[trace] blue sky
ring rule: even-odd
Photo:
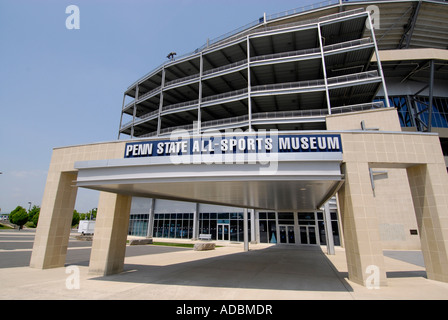
[[[319,0],[296,1],[284,0],[178,0],[166,1],[148,0],[85,0],[81,1],[49,0],[36,1],[12,0],[0,0],[0,173],[0,213],[11,212],[18,204],[28,209],[29,203],[40,206],[45,186],[47,172],[54,147],[116,140],[118,131],[123,93],[129,85],[165,61],[168,53],[174,50],[179,55],[190,52],[204,44],[208,38],[212,39],[262,17],[263,13],[272,14],[318,2]],[[98,192],[79,189],[76,207],[79,212],[85,212],[97,206]],[[67,30],[65,22],[69,14],[65,13],[66,7],[73,4],[78,6],[80,11],[80,29]]]

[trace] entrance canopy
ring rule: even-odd
[[[126,143],[123,159],[117,159],[75,162],[75,167],[78,171],[76,186],[103,191],[134,196],[217,204],[248,208],[274,210],[313,210],[320,207],[337,191],[343,180],[340,169],[342,158],[340,135],[315,133],[302,134],[268,135],[261,136],[242,134],[234,134],[230,137],[204,136],[188,138],[172,138],[168,140],[142,140]]]

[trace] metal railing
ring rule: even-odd
[[[373,109],[385,108],[384,102],[382,101],[375,101],[375,102],[359,104],[354,105],[344,106],[332,108],[331,109],[332,114],[339,114],[351,112],[363,111]]]
[[[361,8],[355,9],[326,16],[307,20],[283,24],[275,26],[267,27],[268,26],[253,28],[251,29],[224,40],[216,44],[209,46],[211,47],[225,44],[234,41],[239,38],[258,33],[263,32],[274,31],[283,29],[290,28],[305,26],[312,24],[322,23],[327,21],[365,12],[365,10]]]
[[[200,100],[196,99],[194,100],[188,101],[175,104],[169,105],[162,107],[162,112],[170,110],[179,109],[190,106],[198,105],[199,101]]]
[[[251,89],[252,92],[269,91],[273,90],[294,89],[309,87],[316,87],[321,86],[324,90],[325,82],[322,78],[318,80],[308,80],[296,82],[292,82],[275,84],[262,85],[254,86]]]
[[[129,121],[121,126],[122,129],[128,126],[133,123],[135,124],[133,125],[137,124],[142,121],[152,117],[157,117],[159,113],[159,110],[155,110],[155,111],[150,112],[143,115],[135,118],[135,122],[134,120]]]
[[[309,49],[305,49],[293,51],[279,53],[273,54],[263,55],[259,56],[251,57],[250,61],[253,62],[259,61],[276,59],[281,58],[285,58],[299,56],[305,56],[313,54],[319,54],[320,57],[320,48],[311,48]]]
[[[346,75],[328,78],[327,80],[327,84],[330,85],[344,83],[362,80],[377,78],[379,77],[378,71],[376,70],[372,70],[374,71],[370,71],[353,74]]]
[[[289,118],[299,118],[315,116],[323,116],[328,115],[328,109],[313,109],[309,110],[302,110],[280,111],[268,112],[258,113],[252,114],[252,120],[271,120]]]
[[[233,117],[229,118],[214,120],[206,121],[201,123],[201,128],[204,129],[215,127],[218,127],[224,125],[228,125],[240,123],[244,123],[249,121],[249,116],[247,115],[243,115],[241,116]]]
[[[311,110],[302,110],[280,111],[256,113],[252,114],[252,120],[268,120],[289,119],[293,119],[315,117],[323,117],[329,114],[328,109],[313,109]],[[331,108],[331,114],[338,114],[362,111],[373,109],[385,108],[384,102],[381,101],[345,106]],[[223,126],[228,126],[238,124],[242,125],[243,124],[249,123],[249,115],[244,115],[240,116],[215,120],[205,121],[201,123],[201,128],[204,129]],[[190,131],[194,129],[193,123],[188,125],[177,126],[165,128],[160,131],[161,135],[170,133],[178,129]],[[140,136],[141,137],[149,137],[157,135],[156,131]]]
[[[342,49],[349,48],[361,45],[369,44],[373,45],[374,43],[370,37],[359,39],[329,45],[324,46],[323,48],[324,52],[330,52],[328,51],[338,50]]]
[[[310,49],[306,49],[281,53],[257,56],[250,59],[251,62],[297,56],[304,55],[316,54],[320,53],[320,48],[312,48]],[[365,38],[329,45],[324,47],[324,51],[330,51],[339,49],[348,48],[355,46],[372,43],[371,38]],[[209,70],[203,72],[203,76],[209,75],[241,66],[247,64],[247,59],[243,59],[243,60],[216,68]],[[170,85],[177,84],[194,79],[199,79],[199,74],[193,75],[170,81],[164,85],[169,88]],[[153,94],[158,92],[162,87],[159,87],[152,90],[138,98],[137,103],[140,102]],[[186,106],[183,102],[172,106],[165,107],[164,111],[176,108],[180,108]],[[132,102],[125,106],[125,109],[134,103]],[[218,99],[211,96],[211,100]],[[207,99],[202,101],[208,101]]]
[[[251,22],[243,26],[211,40],[207,40],[205,44],[191,52],[182,55],[177,57],[176,61],[179,61],[187,57],[192,56],[197,54],[205,49],[219,45],[225,44],[254,33],[277,30],[286,28],[322,22],[359,13],[364,12],[363,8],[350,10],[314,19],[311,19],[304,21],[285,24],[269,27],[257,28],[264,25],[264,19],[259,19]],[[306,6],[276,14],[268,15],[266,21],[266,22],[286,16],[304,12],[337,4],[339,0],[333,0],[329,1],[325,1],[314,5]],[[150,72],[145,75],[128,87],[128,89],[132,88],[138,83],[148,78],[161,68],[173,62],[171,61],[165,61]]]
[[[181,78],[166,82],[165,85],[165,87],[182,82],[187,81],[194,79],[198,79],[199,78],[199,74],[195,74],[193,75]]]
[[[328,0],[330,1],[325,1],[314,4],[309,5],[277,13],[266,16],[266,20],[268,21],[296,14],[314,10],[330,6],[339,4],[339,0]]]
[[[328,109],[314,109],[310,110],[302,110],[280,111],[269,112],[253,113],[252,116],[252,120],[272,120],[285,119],[306,118],[320,116],[326,116],[329,114]],[[353,105],[331,108],[331,114],[337,114],[368,110],[373,109],[384,108],[384,103],[380,100],[379,102],[375,102]],[[241,124],[249,121],[249,115],[243,115],[241,116],[233,117],[222,119],[207,121],[201,123],[201,128],[203,129],[228,125]]]
[[[203,76],[209,75],[214,73],[218,73],[223,71],[241,66],[247,64],[247,59],[243,59],[243,60],[230,64],[219,67],[205,71],[203,72]]]
[[[190,125],[184,125],[172,127],[165,128],[160,130],[160,135],[161,135],[173,132],[175,130],[181,130],[179,129],[190,131],[194,128],[194,125],[192,124],[188,124]]]
[[[233,97],[241,95],[246,94],[248,93],[248,89],[246,88],[238,90],[237,90],[224,93],[210,96],[202,98],[202,103],[208,102],[216,100],[221,100],[227,98]]]
[[[144,138],[157,136],[157,131],[155,131],[139,136],[139,138]]]
[[[298,89],[302,88],[321,87],[325,90],[325,81],[321,78],[316,80],[308,80],[296,82],[281,83],[277,84],[260,85],[251,87],[251,92],[257,92],[277,90]],[[369,79],[378,78],[378,72],[377,70],[360,73],[334,77],[327,79],[327,83],[330,85]],[[202,98],[201,103],[206,103],[244,95],[248,94],[248,88],[237,90]],[[162,111],[181,109],[185,107],[198,105],[200,100],[196,99],[194,100],[188,101],[166,106],[162,108]]]

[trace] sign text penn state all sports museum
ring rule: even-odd
[[[262,153],[294,153],[317,152],[342,152],[341,136],[337,134],[307,134],[303,135],[255,135],[224,137],[196,137],[184,139],[158,140],[126,143],[124,158],[155,157],[177,155],[221,154]]]

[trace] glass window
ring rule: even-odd
[[[299,212],[298,215],[298,219],[301,220],[312,220],[316,219],[314,217],[314,212],[309,212],[305,213]]]
[[[210,227],[209,232],[212,236],[212,240],[216,240],[217,230],[217,224],[216,220],[210,220]]]
[[[268,240],[268,236],[267,221],[260,220],[259,223],[259,229],[260,243],[269,243]]]
[[[334,243],[335,246],[340,246],[340,238],[339,233],[338,222],[336,221],[332,221],[332,227]]]
[[[128,235],[139,236],[145,236],[147,235],[147,231],[149,216],[148,214],[132,214],[130,216],[128,232]]]
[[[230,240],[233,241],[238,241],[238,220],[230,220]]]
[[[276,228],[276,223],[277,222],[268,220],[269,239],[269,243],[277,243]]]
[[[230,219],[230,217],[229,213],[218,213],[218,219]]]
[[[324,224],[323,220],[318,222],[318,228],[320,237],[320,245],[326,245],[326,236]]]
[[[169,220],[165,219],[164,220],[163,224],[162,237],[164,238],[168,238],[169,232]]]
[[[294,225],[294,220],[278,220],[279,225]]]
[[[278,217],[279,221],[281,219],[287,219],[294,220],[294,216],[293,212],[280,212],[278,213]]]
[[[338,212],[330,212],[331,220],[338,220],[337,213]]]
[[[203,220],[202,223],[201,233],[204,234],[208,234],[210,233],[209,228],[210,227],[209,224],[209,220]]]

